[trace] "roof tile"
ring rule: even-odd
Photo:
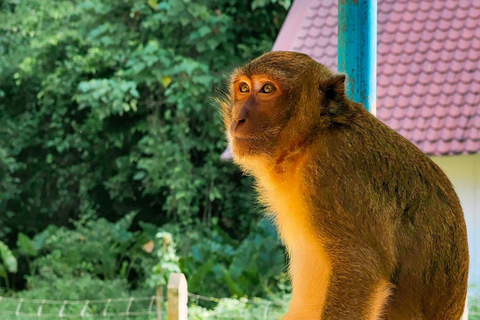
[[[392,0],[383,0],[378,2],[377,93],[377,117],[408,138],[429,155],[448,155],[480,152],[480,31],[480,1],[436,0],[429,1],[415,0],[404,1]],[[309,54],[318,61],[336,70],[337,66],[337,0],[296,0],[291,9],[294,13],[289,15],[278,37],[274,50],[295,50]],[[298,30],[295,35],[291,30]]]

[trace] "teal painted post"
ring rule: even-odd
[[[347,74],[348,81],[347,92],[348,96],[356,102],[362,103],[367,109],[374,114],[376,113],[376,76],[377,54],[377,0],[339,0],[338,13],[338,61],[339,71]]]

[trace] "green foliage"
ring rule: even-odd
[[[17,297],[27,299],[36,299],[40,301],[46,298],[50,300],[89,300],[93,299],[127,298],[133,296],[152,296],[152,290],[145,288],[145,280],[153,275],[151,266],[158,262],[155,257],[144,251],[143,244],[152,238],[144,232],[129,230],[136,213],[132,212],[115,223],[109,222],[103,218],[97,219],[90,219],[86,218],[73,223],[74,229],[51,225],[32,239],[20,234],[18,238],[18,251],[34,258],[31,264],[31,273],[26,277],[28,289],[17,293]],[[101,313],[106,304],[92,303],[86,310],[86,315]],[[111,303],[109,313],[124,312],[128,302]],[[65,310],[65,314],[79,314],[84,305],[72,303]],[[36,313],[40,305],[31,302],[24,304],[22,312]],[[47,314],[58,314],[60,305],[46,305],[43,312]],[[148,310],[148,300],[134,307],[143,311]],[[7,304],[2,304],[1,311],[15,310],[15,305],[9,305],[7,300]],[[130,281],[132,275],[136,275],[136,281]],[[143,265],[142,261],[148,261],[148,265]]]
[[[282,297],[282,299],[270,301],[260,299],[248,300],[244,298],[236,299],[220,299],[215,307],[209,309],[196,305],[189,306],[188,318],[194,320],[213,319],[230,319],[234,318],[255,320],[266,319],[279,319],[287,311],[287,305],[284,301],[290,301],[289,297]]]
[[[31,289],[23,291],[19,294],[23,298],[38,299],[42,299],[46,297],[50,299],[59,300],[69,299],[70,300],[79,300],[90,299],[93,295],[96,299],[121,298],[129,297],[129,287],[127,281],[119,278],[113,279],[101,279],[91,274],[84,274],[80,277],[68,275],[63,275],[60,277],[55,276],[51,273],[44,274],[40,277],[29,278],[29,282]]]
[[[148,282],[151,287],[156,288],[167,284],[170,273],[177,273],[181,272],[178,262],[179,259],[176,253],[175,246],[173,239],[171,234],[167,232],[158,232],[156,235],[157,245],[153,248],[157,263],[152,269],[152,273]],[[150,244],[154,245],[155,242],[151,241],[144,245],[144,250],[149,251],[146,247]]]
[[[19,250],[20,253],[27,256],[36,257],[38,254],[38,249],[35,243],[26,235],[22,233],[18,234],[17,242],[17,246]]]
[[[16,273],[18,268],[18,264],[17,260],[10,249],[8,247],[4,242],[0,241],[0,256],[1,260],[0,267],[0,277],[4,278],[5,280],[6,286],[8,290],[9,287],[8,276],[7,272],[14,273]]]
[[[475,284],[470,284],[468,289],[469,293],[467,297],[467,305],[469,313],[468,319],[471,320],[480,320],[480,285],[477,283],[473,283]]]
[[[221,0],[69,0],[0,1],[0,159],[0,236],[10,246],[17,244],[19,257],[29,266],[21,266],[14,286],[23,289],[22,275],[28,274],[26,285],[31,296],[69,298],[68,287],[77,288],[78,298],[97,293],[104,295],[163,283],[168,272],[176,271],[177,263],[186,274],[193,289],[214,295],[267,295],[282,283],[284,264],[283,251],[274,233],[264,226],[256,224],[260,210],[255,204],[251,179],[243,177],[232,164],[220,162],[220,155],[226,146],[221,122],[213,100],[224,87],[223,78],[230,70],[270,49],[290,5],[290,0],[225,1]],[[162,252],[161,238],[154,236],[160,231],[170,231],[172,224],[177,251]],[[149,253],[142,247],[150,241],[154,242],[155,252]]]
[[[216,226],[213,232],[200,228],[189,230],[188,236],[177,226],[167,225],[160,229],[152,224],[141,222],[142,231],[131,231],[131,225],[136,213],[132,212],[114,224],[104,219],[84,219],[74,223],[74,229],[52,225],[31,239],[24,235],[18,237],[18,251],[25,255],[35,257],[31,263],[31,274],[27,276],[29,291],[23,294],[27,297],[32,298],[50,297],[52,299],[89,299],[100,294],[101,298],[126,296],[133,290],[149,290],[149,295],[158,287],[166,284],[171,272],[184,272],[188,280],[189,291],[218,297],[227,296],[273,296],[280,292],[290,291],[285,273],[284,252],[276,236],[275,229],[269,221],[265,220],[260,221],[249,236],[241,241],[233,239]],[[178,239],[178,246],[175,246],[174,239]]]
[[[48,224],[65,225],[83,215],[98,215],[114,221],[133,210],[139,210],[138,218],[159,225],[170,220],[185,226],[200,220],[210,226],[213,217],[217,217],[220,225],[236,238],[247,233],[258,212],[252,209],[253,199],[250,180],[244,179],[232,165],[219,162],[219,155],[226,146],[219,117],[212,99],[216,95],[215,88],[222,88],[222,77],[233,67],[270,49],[290,4],[289,0],[236,1],[184,0],[145,1],[123,0],[24,1],[6,0],[0,4],[0,144],[0,210],[7,213],[0,216],[0,231],[14,239],[13,231],[32,235],[44,229]]]
[[[190,292],[198,292],[204,295],[221,296],[229,295],[246,296],[262,295],[278,301],[289,288],[285,288],[284,260],[283,251],[276,237],[275,230],[269,221],[263,220],[258,223],[247,238],[242,241],[233,239],[216,226],[213,233],[205,229],[190,230],[189,236],[185,237],[179,226],[167,225],[161,229],[149,223],[141,222],[142,231],[131,231],[131,224],[137,213],[133,212],[113,224],[103,218],[95,219],[86,218],[73,223],[73,229],[51,225],[32,239],[24,235],[18,236],[18,252],[33,258],[26,290],[19,292],[17,296],[25,299],[76,300],[123,298],[134,296],[151,296],[156,287],[166,285],[170,272],[184,272],[188,278]],[[249,320],[263,314],[267,301],[257,300],[248,302],[248,307],[243,307],[247,301],[243,298],[239,300],[229,299],[215,300],[216,304],[203,303],[193,306],[190,311],[193,319],[207,319],[213,315],[243,314],[247,312]],[[98,314],[103,305],[90,305],[86,314]],[[269,314],[280,314],[286,306],[271,305]],[[68,314],[78,314],[81,305],[72,304],[67,308]],[[25,304],[24,312],[36,312],[37,304]],[[124,312],[126,304],[112,305],[112,311]],[[10,310],[14,305],[4,304],[0,311]],[[174,244],[174,239],[178,239],[178,247]],[[148,300],[142,308],[147,310]],[[136,280],[131,281],[133,274]]]
[[[261,220],[252,230],[248,237],[241,241],[233,239],[219,228],[215,227],[213,231],[190,231],[188,239],[183,239],[180,243],[179,255],[181,256],[182,270],[187,276],[190,292],[198,292],[203,295],[220,296],[265,296],[278,292],[290,290],[287,281],[284,250],[277,238],[274,226],[267,220]]]
[[[141,247],[142,238],[139,232],[132,232],[128,230],[136,213],[132,212],[117,222],[111,223],[104,219],[85,219],[74,223],[75,229],[69,229],[52,225],[36,236],[33,240],[42,252],[31,264],[33,268],[33,274],[27,277],[29,289],[41,289],[45,284],[66,279],[72,279],[90,274],[94,278],[107,280],[122,279],[126,282],[137,258],[144,253]]]
[[[7,208],[7,203],[11,200],[17,198],[20,194],[20,190],[18,184],[20,180],[19,178],[15,176],[16,171],[19,170],[20,166],[13,157],[7,154],[7,150],[3,148],[0,141],[0,211],[4,217],[3,219],[8,219],[14,217],[14,212]],[[12,228],[8,226],[2,226],[0,229],[0,239],[7,233],[11,232]],[[0,88],[0,100],[2,96],[2,92]],[[2,131],[2,127],[0,125],[0,136]],[[1,114],[1,108],[0,111]]]

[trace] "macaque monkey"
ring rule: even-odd
[[[232,76],[228,95],[220,102],[226,132],[235,163],[255,178],[260,200],[269,208],[290,257],[289,269],[293,290],[290,308],[282,320],[460,320],[466,300],[468,265],[469,261],[466,228],[459,200],[449,180],[436,164],[406,139],[374,117],[359,104],[348,99],[345,93],[345,75],[337,74],[303,54],[291,52],[270,52],[237,69]]]

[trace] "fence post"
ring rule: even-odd
[[[157,314],[157,320],[162,320],[162,312],[163,296],[163,286],[159,286],[157,287],[156,296]]]
[[[168,320],[187,320],[188,314],[187,306],[188,298],[188,292],[186,279],[183,273],[172,273],[170,275],[167,290]]]

